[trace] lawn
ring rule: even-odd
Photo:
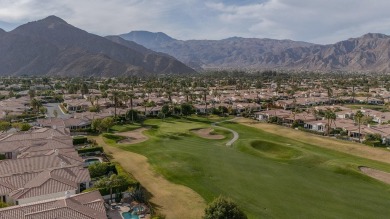
[[[388,110],[387,106],[383,105],[379,105],[365,104],[346,104],[343,106],[353,109],[361,109],[363,107],[364,109],[368,109],[380,111],[388,111]]]
[[[265,132],[261,130],[230,122],[222,123],[222,126],[236,130],[240,135],[240,139],[231,147],[224,146],[231,136],[225,132],[218,132],[227,135],[227,139],[219,140],[211,140],[198,137],[188,130],[199,128],[210,127],[208,120],[191,118],[190,120],[174,120],[168,119],[164,121],[153,119],[145,122],[151,129],[145,132],[151,138],[147,141],[136,145],[122,146],[122,149],[145,155],[154,169],[170,181],[187,186],[197,192],[208,202],[221,194],[231,198],[240,205],[250,218],[387,218],[390,212],[389,186],[361,174],[357,170],[357,166],[362,165],[368,166],[383,170],[390,171],[390,165],[315,146],[308,143]],[[116,145],[110,140],[109,144]]]
[[[140,128],[140,124],[134,123],[136,124],[131,124],[119,125],[115,125],[109,129],[111,129],[111,131],[118,132],[123,132],[130,131]]]

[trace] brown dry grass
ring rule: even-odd
[[[143,142],[149,139],[148,138],[148,137],[143,134],[142,132],[148,129],[145,128],[140,128],[135,130],[126,132],[119,132],[114,134],[121,136],[126,137],[129,139],[122,140],[117,143],[130,144],[135,144]]]
[[[365,158],[373,160],[379,161],[390,164],[390,152],[384,149],[380,148],[375,148],[360,144],[336,139],[323,136],[320,136],[313,134],[277,125],[265,123],[261,123],[250,119],[241,118],[234,121],[241,124],[257,128],[270,133],[293,139],[317,146],[334,150]]]
[[[144,156],[117,148],[106,144],[100,136],[95,138],[98,144],[103,146],[106,153],[111,154],[115,161],[119,162],[124,169],[135,177],[153,196],[150,201],[160,207],[157,209],[168,218],[172,219],[187,218],[191,219],[194,218],[201,218],[203,214],[206,204],[203,198],[198,194],[189,188],[184,186],[172,183],[167,180],[162,176],[154,171]]]
[[[210,134],[210,133],[215,130],[211,128],[203,128],[205,129],[192,130],[192,132],[199,136],[199,137],[207,139],[223,139],[226,138],[222,135],[214,134]]]
[[[390,184],[390,173],[389,173],[382,171],[367,167],[359,167],[360,170],[365,174],[380,181],[384,182],[388,184]]]

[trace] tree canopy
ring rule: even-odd
[[[247,217],[243,211],[239,209],[239,207],[231,200],[220,196],[220,197],[217,198],[206,207],[204,219],[247,219]]]

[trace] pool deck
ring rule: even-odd
[[[92,159],[96,159],[100,161],[101,162],[103,162],[103,159],[100,157],[89,156],[87,157],[83,157],[83,159],[84,161]]]
[[[122,213],[127,212],[130,210],[130,206],[124,205],[117,205],[118,207],[119,208],[107,210],[107,214],[109,219],[124,219],[122,215]],[[145,214],[143,218],[148,219],[150,219],[151,218],[150,214]]]

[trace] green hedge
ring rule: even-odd
[[[379,141],[371,141],[365,140],[367,141],[363,141],[363,144],[370,146],[377,147],[383,147],[384,145]]]
[[[79,154],[94,152],[104,152],[103,147],[93,147],[89,148],[85,148],[79,149],[77,150]]]
[[[83,144],[88,142],[88,140],[86,136],[75,136],[77,137],[73,137],[73,145]]]
[[[122,136],[106,133],[102,135],[104,136],[102,137],[108,138],[106,139],[114,140],[115,142],[119,142],[118,141],[126,139],[127,138]]]

